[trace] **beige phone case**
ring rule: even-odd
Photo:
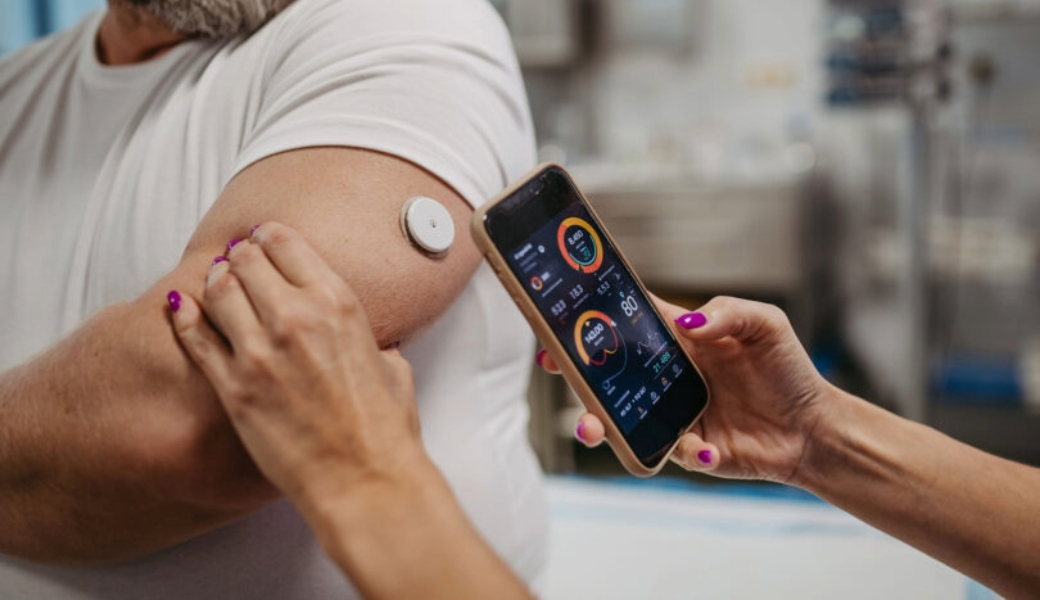
[[[513,273],[491,239],[484,225],[485,216],[488,211],[539,175],[547,168],[554,167],[566,172],[561,166],[548,163],[540,165],[475,212],[471,224],[471,232],[476,244],[526,319],[549,355],[560,368],[565,379],[575,392],[587,411],[598,417],[605,427],[607,441],[621,462],[630,473],[639,477],[651,477],[661,470],[678,443],[678,437],[662,456],[658,463],[649,468],[643,465],[629,446],[621,433],[584,379],[540,312],[524,290],[523,285]],[[649,297],[645,287],[620,251],[587,199],[579,190],[579,195],[608,240],[616,250],[624,266],[633,276],[640,289]],[[680,343],[680,350],[703,380],[699,369]],[[703,415],[703,411],[692,421],[691,426]]]

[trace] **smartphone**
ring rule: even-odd
[[[471,226],[474,240],[587,410],[604,422],[607,440],[624,466],[634,475],[646,477],[659,472],[680,438],[696,422],[709,403],[709,393],[703,377],[654,306],[645,289],[568,173],[559,165],[547,164],[538,168],[476,212]]]

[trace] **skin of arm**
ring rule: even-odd
[[[821,420],[810,443],[805,462],[790,484],[803,488],[977,580],[1008,598],[1035,598],[1040,591],[1040,470],[982,452],[929,428],[897,416],[867,402],[835,389],[829,404],[829,415]]]
[[[211,259],[224,253],[229,239],[247,236],[252,225],[274,219],[298,229],[336,273],[351,283],[366,310],[378,343],[389,346],[432,321],[448,307],[476,269],[480,256],[466,233],[471,209],[451,188],[416,166],[378,153],[344,148],[317,148],[283,153],[249,166],[230,183],[197,229],[177,268],[136,300],[106,308],[43,355],[0,376],[0,523],[0,553],[49,564],[97,564],[136,558],[196,536],[272,502],[279,496],[254,466],[233,431],[210,385],[182,350],[170,326],[164,300],[170,288],[201,294]],[[401,204],[416,194],[439,199],[456,219],[457,240],[448,256],[434,261],[410,247],[399,225]]]
[[[764,479],[804,488],[859,518],[968,575],[1009,598],[1036,598],[1040,592],[1040,470],[992,456],[839,390],[819,376],[783,314],[777,307],[731,298],[716,298],[694,313],[658,299],[661,315],[675,322],[677,335],[704,373],[712,392],[712,402],[701,421],[681,439],[672,460],[685,468],[737,479]],[[580,420],[578,435],[587,445],[596,446],[604,440],[603,424],[587,413]],[[549,372],[558,371],[550,357],[540,361]]]

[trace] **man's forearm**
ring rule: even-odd
[[[930,428],[896,416],[859,399],[837,391],[830,417],[817,428],[813,443],[797,484],[890,534],[1011,597],[1034,596],[1040,588],[1040,478],[1038,470],[989,455],[954,440]]]
[[[258,474],[227,423],[208,384],[166,338],[171,336],[159,299],[147,295],[138,302],[109,307],[42,356],[0,376],[0,522],[0,553],[51,563],[77,564],[114,561],[139,556],[189,538],[270,501],[276,496]],[[193,468],[197,463],[211,466],[203,471]]]

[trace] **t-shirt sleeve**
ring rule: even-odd
[[[246,136],[235,167],[235,173],[267,156],[294,149],[322,146],[363,148],[396,156],[423,168],[452,187],[473,206],[479,206],[533,166],[535,159],[533,128],[520,72],[506,28],[487,0],[381,0],[377,1],[299,0],[268,26],[277,26],[261,75],[263,83],[253,127]]]

